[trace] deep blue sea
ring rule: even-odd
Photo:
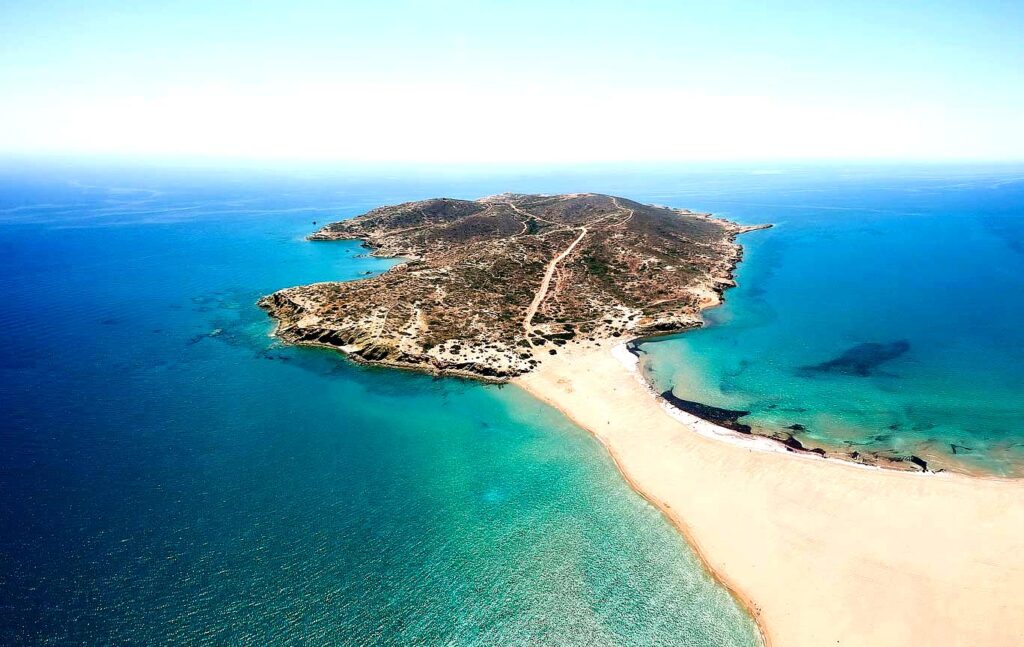
[[[0,321],[6,333],[0,358],[0,644],[689,645],[695,647],[757,645],[754,625],[664,518],[626,485],[598,443],[559,414],[517,389],[353,365],[329,351],[284,347],[269,336],[272,325],[254,301],[275,289],[306,282],[355,279],[390,267],[352,243],[308,243],[302,237],[319,224],[385,204],[440,195],[469,198],[501,192],[596,191],[717,213],[746,223],[774,222],[777,228],[744,236],[748,254],[725,306],[709,312],[707,329],[643,344],[650,378],[682,397],[753,412],[746,420],[765,426],[801,425],[824,444],[865,443],[875,448],[947,455],[978,469],[1011,473],[1024,454],[1024,333],[1024,168],[1004,167],[673,168],[494,173],[412,169],[264,171],[21,162],[0,168]]]
[[[0,183],[0,322],[5,333],[0,366],[0,644],[220,645],[756,645],[755,627],[726,591],[710,578],[674,527],[624,483],[602,448],[585,432],[519,390],[353,365],[329,351],[283,347],[270,338],[271,323],[254,302],[269,291],[305,282],[355,279],[391,264],[364,256],[356,243],[306,243],[312,223],[353,215],[381,204],[437,195],[478,196],[510,189],[563,190],[578,183],[571,178],[425,179],[407,171],[383,178],[241,172],[29,167],[5,168]]]

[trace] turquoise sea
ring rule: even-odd
[[[244,172],[22,167],[5,169],[0,180],[0,273],[4,338],[0,358],[0,645],[683,645],[696,647],[758,644],[754,625],[725,590],[712,580],[672,526],[622,481],[608,456],[587,433],[517,389],[356,366],[328,351],[283,347],[270,338],[271,322],[254,304],[261,295],[285,286],[327,279],[353,279],[389,268],[353,243],[317,244],[302,240],[317,222],[356,214],[378,205],[441,194],[471,197],[514,188],[561,190],[576,183],[571,179],[426,179],[405,172],[394,179]]]
[[[713,211],[746,223],[774,222],[777,228],[744,236],[748,254],[725,306],[709,312],[707,329],[644,343],[645,367],[657,385],[706,404],[752,411],[743,421],[771,427],[802,424],[807,440],[954,457],[977,469],[1011,473],[1024,450],[1024,337],[1018,327],[1024,319],[1024,167],[641,168],[493,173],[433,169],[261,171],[21,162],[0,167],[0,322],[7,334],[0,355],[0,644],[233,645],[757,645],[755,626],[664,518],[626,485],[598,443],[559,414],[518,389],[356,366],[327,351],[284,347],[268,336],[273,325],[255,305],[256,298],[281,287],[314,281],[356,279],[390,266],[351,243],[308,243],[302,237],[318,223],[354,215],[378,205],[440,195],[470,198],[501,192],[601,191],[638,200]]]
[[[926,459],[931,468],[1020,476],[1024,465],[1024,167],[856,168],[792,172],[749,179],[749,185],[722,191],[699,185],[663,198],[747,223],[770,222],[777,227],[742,236],[746,256],[737,273],[739,287],[726,293],[726,305],[706,312],[706,328],[642,344],[646,372],[661,391],[672,389],[678,398],[750,413],[739,421],[771,431],[791,431],[804,445],[906,458],[912,454]]]

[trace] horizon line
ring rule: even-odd
[[[106,164],[141,163],[156,165],[211,166],[237,165],[243,167],[279,168],[314,167],[410,168],[459,169],[464,167],[498,169],[517,169],[657,167],[679,167],[703,165],[718,166],[754,166],[758,165],[795,166],[873,165],[878,166],[932,165],[937,166],[960,165],[989,165],[998,166],[1024,164],[1024,155],[1017,157],[808,157],[690,158],[666,159],[527,160],[473,160],[318,158],[307,158],[213,155],[186,155],[36,151],[0,151],[0,162],[46,162],[75,164],[88,163]]]

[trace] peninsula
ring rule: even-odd
[[[608,195],[578,194],[561,196],[501,195],[474,201],[439,199],[379,208],[357,218],[329,225],[309,237],[315,240],[361,240],[378,256],[405,257],[410,261],[371,279],[287,288],[259,301],[278,321],[277,334],[289,342],[333,347],[360,361],[498,381],[510,381],[557,408],[590,432],[606,447],[627,480],[682,531],[711,571],[755,617],[766,643],[778,647],[1018,644],[1024,631],[1024,481],[902,471],[860,464],[754,434],[721,411],[700,418],[693,415],[713,409],[655,393],[638,372],[632,339],[699,326],[701,309],[718,304],[742,252],[735,237],[751,229],[699,213],[645,205]]]

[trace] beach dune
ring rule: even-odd
[[[592,432],[603,443],[634,488],[666,513],[688,538],[710,569],[753,614],[768,645],[783,647],[944,645],[1024,645],[1024,481],[949,474],[921,474],[861,466],[780,451],[768,441],[747,441],[685,413],[668,411],[628,363],[629,356],[622,346],[595,350],[566,350],[515,382]]]

